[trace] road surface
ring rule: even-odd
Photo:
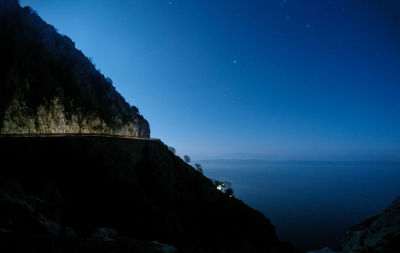
[[[41,137],[92,137],[96,137],[115,138],[126,139],[137,140],[158,141],[160,141],[160,139],[154,138],[148,138],[131,136],[123,135],[100,134],[92,133],[46,133],[42,134],[38,133],[28,133],[26,134],[0,134],[0,138],[7,138],[11,137],[16,138],[20,138]]]

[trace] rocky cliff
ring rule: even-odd
[[[354,253],[358,252],[363,253],[393,253],[400,252],[400,196],[391,205],[391,206],[376,216],[369,219],[349,229],[342,244],[343,253]]]
[[[389,207],[377,215],[359,224],[352,227],[347,231],[342,243],[342,251],[333,251],[328,248],[314,251],[310,251],[307,253],[396,253],[400,252],[400,197],[398,197]]]
[[[200,253],[210,252],[241,253],[283,253],[296,252],[292,247],[279,241],[269,220],[239,200],[217,190],[215,185],[207,178],[176,156],[161,141],[132,140],[100,137],[49,137],[45,138],[33,137],[0,137],[0,150],[2,165],[0,172],[0,252],[155,252],[152,241],[158,241],[157,245],[171,245],[164,248],[177,249],[181,252]],[[147,246],[146,250],[133,250],[138,248]]]
[[[0,134],[17,133],[98,133],[115,134],[146,137],[150,137],[150,130],[148,122],[139,114],[137,108],[129,105],[115,89],[110,78],[104,77],[81,51],[75,48],[75,44],[66,36],[58,34],[54,27],[46,23],[29,7],[21,8],[16,0],[0,0]]]

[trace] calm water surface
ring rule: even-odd
[[[278,235],[282,240],[289,241],[304,250],[321,248],[326,246],[337,248],[347,228],[375,215],[389,205],[400,193],[400,162],[273,162],[250,160],[217,160],[213,161],[202,161],[205,175],[211,178],[231,181],[236,197],[241,199],[249,205],[265,214],[275,226]]]

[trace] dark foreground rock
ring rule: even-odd
[[[326,247],[325,248],[318,250],[309,251],[306,253],[339,253],[337,252],[332,250]]]
[[[294,252],[292,247],[279,241],[269,220],[234,197],[230,197],[216,189],[215,185],[207,178],[170,152],[164,144],[158,141],[131,140],[96,137],[80,137],[14,138],[0,138],[0,156],[2,164],[0,170],[0,252],[161,252],[172,252],[175,248],[180,252]]]
[[[347,231],[342,243],[342,250],[337,253],[400,253],[400,197],[393,201],[390,207],[386,209],[376,216],[369,219],[359,224],[354,226]],[[310,253],[336,253],[325,247],[324,249],[307,252]]]
[[[391,206],[376,216],[363,222],[351,228],[347,233],[342,245],[343,253],[363,252],[367,253],[396,253],[400,252],[400,198],[397,198],[391,205]]]

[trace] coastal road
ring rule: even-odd
[[[123,135],[100,134],[92,133],[43,133],[45,134],[37,133],[29,133],[25,134],[0,134],[0,138],[24,138],[41,137],[45,138],[64,137],[94,137],[113,138],[126,139],[133,140],[137,140],[156,141],[161,141],[160,139],[156,138],[151,138],[139,137]]]

